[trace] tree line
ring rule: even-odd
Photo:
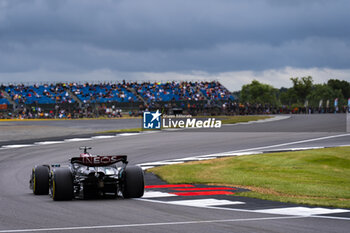
[[[290,78],[293,85],[291,88],[287,88],[283,87],[279,89],[267,84],[262,83],[254,79],[250,84],[243,85],[241,91],[233,93],[239,98],[240,102],[255,104],[267,104],[275,106],[288,106],[289,108],[298,107],[325,108],[345,108],[348,104],[348,100],[350,97],[350,83],[344,80],[334,79],[329,79],[327,83],[319,84],[315,84],[311,76],[301,77]]]

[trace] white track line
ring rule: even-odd
[[[343,217],[329,216],[311,216],[314,218],[319,218],[330,219],[343,220],[350,221],[350,218]]]
[[[73,142],[84,141],[88,141],[93,139],[91,138],[73,138],[71,139],[66,139],[63,141],[68,142]]]
[[[45,145],[56,144],[60,144],[65,142],[63,141],[44,141],[42,142],[36,142],[33,144],[38,145]]]
[[[168,201],[171,203],[169,204],[171,204],[187,206],[198,207],[221,206],[224,205],[230,205],[245,204],[245,202],[237,201],[221,200],[210,198],[208,199],[189,200]]]
[[[288,119],[292,116],[272,116],[272,118],[271,118],[260,120],[245,122],[238,123],[232,124],[224,124],[221,126],[227,126],[244,125],[248,125],[258,123],[264,123],[276,121]]]
[[[185,221],[183,222],[173,222],[151,223],[133,224],[115,225],[111,225],[91,226],[69,227],[44,228],[28,229],[6,230],[0,230],[0,233],[5,233],[5,232],[9,233],[18,232],[29,232],[52,231],[67,231],[78,230],[101,229],[123,228],[138,227],[159,226],[182,225],[195,224],[214,223],[218,223],[239,222],[260,221],[277,220],[290,219],[294,219],[305,218],[298,216],[289,216],[285,217],[273,217],[257,218],[235,219],[212,220]]]
[[[34,145],[32,144],[28,145],[30,144],[19,144],[17,145],[6,145],[2,146],[2,148],[7,149],[13,148],[17,148],[30,147]]]
[[[241,209],[233,208],[220,207],[208,206],[193,206],[191,207],[198,208],[204,208],[218,210],[233,211],[240,212],[255,213],[259,213],[258,210]],[[296,217],[301,217],[299,218],[308,217],[323,218],[328,219],[345,220],[350,221],[350,218],[338,217],[332,216],[328,216],[310,215],[308,216],[300,214],[298,215],[293,215]],[[163,204],[176,205],[178,205],[176,203],[172,203],[168,201],[163,201],[139,198],[135,200],[138,200],[148,202]],[[280,215],[284,215],[286,214],[278,213],[265,213],[264,214]],[[347,212],[349,212],[348,209]]]
[[[202,208],[212,209],[219,210],[223,210],[232,211],[241,212],[256,213],[255,210],[244,209],[230,208],[221,207],[207,206],[206,207],[202,206],[197,206],[195,207]],[[175,203],[170,202],[172,201],[164,201],[148,199],[137,198],[136,200],[138,200],[148,202],[163,204],[174,205],[178,205]]]
[[[350,144],[346,144],[348,145],[339,145],[336,147],[345,147],[350,146]]]
[[[326,148],[324,147],[301,147],[303,148],[299,147],[301,148],[291,148],[279,149],[275,149],[264,151],[264,153],[281,152],[297,151],[305,150],[320,149]]]
[[[325,147],[304,147],[300,148],[295,148],[289,149],[293,151],[304,150],[317,149],[321,149]]]
[[[167,197],[176,197],[177,195],[164,192],[156,191],[146,191],[142,197],[143,198],[152,198]]]
[[[255,212],[259,213],[276,214],[284,215],[301,216],[307,216],[320,215],[327,214],[342,213],[346,213],[350,212],[350,210],[342,209],[332,209],[322,208],[304,207],[288,207],[284,208],[278,208],[266,209],[256,210]]]
[[[119,136],[132,136],[139,135],[142,133],[123,133],[119,134]]]
[[[322,140],[335,138],[342,137],[350,136],[350,135],[348,132],[347,134],[343,134],[330,136],[321,137],[317,138],[309,139],[298,141],[286,143],[279,144],[267,146],[258,147],[254,148],[238,150],[234,151],[232,151],[232,153],[239,152],[249,151],[254,150],[258,150],[271,148],[285,146],[291,145],[304,143],[309,142],[318,141]],[[231,152],[225,152],[225,154],[229,153]]]
[[[118,136],[110,135],[102,135],[100,136],[94,136],[90,138],[95,139],[105,139],[114,138]]]

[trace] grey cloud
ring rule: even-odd
[[[171,1],[157,0],[140,1],[134,0],[108,0],[94,1],[78,0],[72,1],[52,0],[48,1],[40,0],[1,0],[0,5],[0,72],[19,72],[42,69],[57,71],[107,69],[129,72],[155,72],[200,70],[210,72],[222,72],[234,70],[263,70],[289,66],[300,67],[328,67],[341,69],[350,67],[350,13],[350,2],[345,0],[326,1],[320,0],[307,1],[245,0],[235,1],[223,0],[219,1],[205,0],[192,1],[178,0]]]

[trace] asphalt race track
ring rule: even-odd
[[[141,119],[105,119],[103,120],[53,120],[31,121],[0,121],[0,131],[6,131],[6,135],[1,133],[0,138],[0,143],[8,143],[9,141],[14,142],[20,140],[27,140],[45,138],[51,138],[73,136],[71,137],[91,134],[100,131],[112,130],[117,129],[122,129],[141,128]]]
[[[285,232],[350,232],[350,210],[343,210],[343,213],[310,215],[306,214],[274,213],[265,210],[284,207],[296,210],[302,207],[292,205],[231,196],[204,196],[210,204],[204,205],[200,197],[187,197],[190,199],[172,199],[172,197],[154,198],[150,197],[126,200],[119,198],[115,200],[77,200],[62,202],[54,202],[47,196],[34,196],[28,186],[29,177],[32,167],[37,164],[47,164],[66,163],[71,156],[79,154],[78,147],[88,145],[93,147],[93,153],[105,154],[127,154],[131,164],[141,164],[235,151],[276,150],[291,148],[337,146],[350,145],[350,133],[346,132],[345,120],[340,122],[345,116],[338,118],[328,114],[324,117],[308,115],[301,118],[295,117],[272,122],[231,126],[225,126],[223,130],[197,132],[188,130],[170,131],[142,134],[126,134],[108,138],[97,138],[83,141],[73,140],[55,144],[35,144],[20,148],[0,148],[0,232],[160,232]],[[146,178],[146,185],[165,184],[148,174]],[[153,193],[159,193],[157,188],[152,188]],[[279,126],[284,130],[278,131]],[[1,130],[1,134],[7,133]]]

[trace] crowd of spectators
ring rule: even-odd
[[[123,83],[119,83],[115,84],[107,83],[92,84],[86,83],[83,84],[71,83],[69,85],[70,90],[84,103],[95,103],[118,102],[134,102],[139,99],[129,90],[129,85]]]
[[[346,112],[346,108],[342,109],[301,107],[278,106],[274,106],[267,104],[259,104],[239,103],[227,89],[217,81],[207,82],[190,82],[186,81],[176,82],[143,82],[141,83],[124,81],[120,83],[112,83],[108,82],[95,84],[87,83],[67,83],[24,85],[25,84],[0,86],[0,105],[8,105],[11,103],[6,99],[5,94],[9,96],[11,101],[17,105],[12,111],[8,108],[0,108],[0,118],[64,118],[73,119],[85,117],[121,117],[125,115],[136,116],[141,116],[144,111],[150,111],[159,109],[166,113],[170,113],[173,111],[181,111],[193,115],[239,115],[272,114],[323,113]],[[130,102],[134,104],[129,106]]]
[[[32,85],[23,85],[25,84],[14,85],[2,86],[2,88],[11,98],[16,104],[29,104],[38,103],[42,104],[65,103],[74,103],[74,101],[66,89],[66,84],[59,83],[53,84],[47,85],[49,84],[40,85],[36,84]]]
[[[211,99],[209,100],[233,100],[233,97],[229,91],[222,85],[218,81],[208,82],[188,82],[186,81],[178,82],[172,81],[174,82],[160,83],[156,82],[152,83],[148,82],[139,84],[137,83],[130,84],[137,92],[147,103],[163,101],[187,101],[191,100],[196,101]]]
[[[185,101],[192,100],[196,101],[205,100],[233,100],[231,93],[222,85],[218,81],[206,82],[189,82],[185,81],[179,82],[167,82],[163,83],[157,82],[144,82],[140,83],[134,82],[123,82],[119,83],[113,83],[107,82],[94,84],[88,83],[79,84],[77,83],[65,83],[24,85],[24,84],[1,86],[1,89],[8,93],[12,100],[17,104],[43,104],[66,103],[75,103],[74,96],[83,103],[97,103],[128,102],[144,102],[149,103],[154,102]]]
[[[234,98],[230,92],[222,85],[218,82],[214,82],[216,81],[212,82],[203,82],[199,83],[200,89],[201,91],[208,99],[213,100],[234,100]]]
[[[87,105],[83,108],[75,107],[69,107],[57,105],[53,108],[49,109],[45,109],[41,107],[31,106],[27,106],[23,105],[18,111],[5,111],[7,112],[0,111],[0,119],[61,119],[69,119],[92,118],[98,117],[113,118],[117,118],[122,117],[123,110],[114,105],[110,106],[103,105],[94,106],[94,107]],[[137,113],[135,116],[139,116]],[[129,113],[125,112],[125,114]]]

